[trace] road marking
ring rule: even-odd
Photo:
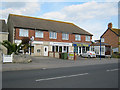
[[[106,70],[107,72],[112,71],[118,71],[120,69],[112,69],[110,70]]]
[[[82,73],[84,74],[79,74],[66,76],[55,77],[51,78],[39,79],[35,80],[36,82],[40,81],[51,80],[63,78],[74,77],[83,75],[87,75],[89,73]]]

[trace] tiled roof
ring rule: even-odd
[[[25,28],[31,29],[36,30],[34,29],[41,30],[53,31],[58,32],[71,33],[75,34],[88,35],[92,36],[93,35],[83,29],[72,23],[59,21],[47,19],[38,18],[26,16],[18,15],[11,14],[10,13],[9,18],[14,27]]]

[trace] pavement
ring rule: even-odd
[[[32,62],[30,63],[8,63],[2,64],[2,71],[7,71],[22,70],[26,70],[37,69],[41,69],[54,68],[69,67],[83,66],[92,65],[107,64],[119,63],[117,62],[120,61],[119,59],[113,58],[102,58],[101,60],[98,58],[85,58],[77,57],[77,60],[73,61],[75,60],[69,60],[59,59],[48,57],[32,57]]]

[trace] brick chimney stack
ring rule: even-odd
[[[111,30],[112,26],[112,23],[109,23],[108,25],[108,29],[109,27]]]

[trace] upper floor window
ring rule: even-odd
[[[62,33],[62,39],[65,40],[69,40],[69,34]]]
[[[101,38],[101,42],[104,42],[104,38]]]
[[[81,35],[75,35],[75,40],[77,41],[81,41]]]
[[[49,34],[49,38],[52,39],[57,39],[57,33],[55,32],[50,32]]]
[[[35,31],[35,37],[42,38],[43,38],[43,32],[41,31]]]
[[[28,30],[26,29],[19,29],[19,36],[26,37],[28,37]]]
[[[90,41],[90,36],[86,36],[85,41]]]

